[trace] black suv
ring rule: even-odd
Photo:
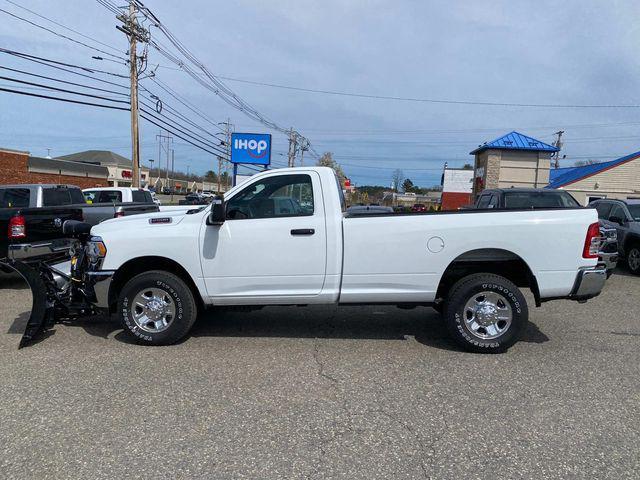
[[[598,216],[603,223],[617,230],[618,242],[618,250],[621,257],[626,259],[630,271],[635,274],[640,275],[640,199],[619,200],[609,199],[602,199],[591,202],[590,206],[594,207],[598,212]]]

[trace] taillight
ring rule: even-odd
[[[26,238],[26,227],[25,220],[24,216],[20,215],[16,215],[11,218],[8,225],[8,238],[13,239]]]
[[[583,258],[598,258],[598,254],[600,247],[601,241],[599,223],[593,223],[588,228],[585,240],[583,251]]]
[[[124,217],[124,211],[116,211],[114,214],[114,218],[117,218]]]

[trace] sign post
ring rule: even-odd
[[[233,165],[233,178],[232,185],[236,186],[236,178],[238,171],[238,165],[243,164],[260,165],[267,169],[271,161],[271,134],[245,133],[234,132],[231,136],[231,162]]]

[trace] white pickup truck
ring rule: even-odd
[[[597,215],[594,209],[544,209],[521,211],[477,210],[442,213],[346,215],[343,193],[333,170],[321,166],[265,171],[229,191],[223,201],[185,211],[153,213],[109,220],[94,227],[84,249],[88,266],[77,277],[83,281],[82,292],[94,307],[117,311],[128,331],[144,344],[162,345],[174,343],[189,333],[199,310],[209,306],[243,305],[248,306],[326,304],[395,304],[406,308],[423,304],[441,311],[452,338],[464,348],[476,352],[501,352],[516,342],[528,321],[528,305],[520,289],[530,289],[538,307],[544,301],[560,298],[584,301],[600,294],[606,279],[606,269],[598,263],[599,233]]]

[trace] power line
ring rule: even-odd
[[[9,3],[38,17],[48,21],[58,26],[74,33],[94,42],[110,49],[116,52],[121,53],[119,50],[108,44],[95,39],[89,36],[71,28],[60,23],[19,4],[11,0],[4,0]]]
[[[164,119],[159,117],[145,108],[141,108],[141,110],[144,114],[153,118],[157,121],[165,124],[170,125],[184,135],[190,138],[194,141],[201,143],[209,148],[217,151],[221,154],[226,154],[226,152],[212,144],[202,137],[196,134],[182,125],[177,124],[170,121],[165,117]],[[141,104],[148,107],[145,103]]]
[[[208,149],[194,143],[186,139],[181,135],[177,133],[169,127],[164,126],[157,122],[149,118],[147,118],[145,113],[143,112],[140,116],[147,121],[152,124],[171,133],[175,136],[183,140],[193,146],[212,155],[218,155],[218,154]]]
[[[625,105],[607,104],[600,105],[596,104],[537,104],[501,102],[476,101],[423,98],[379,95],[308,88],[286,85],[254,81],[223,76],[218,77],[229,81],[261,86],[312,93],[340,96],[364,98],[370,99],[428,103],[464,105],[487,106],[519,107],[530,108],[640,108],[640,104],[629,104]]]
[[[41,57],[3,48],[0,47],[0,52],[28,60],[33,61],[38,61],[35,63],[51,64],[63,66],[82,70],[91,73],[99,73],[120,78],[130,78],[125,75],[103,70],[58,61]],[[128,89],[128,87],[113,83],[114,84]],[[71,72],[77,74],[76,72]],[[107,81],[101,80],[105,82]]]
[[[167,85],[159,80],[155,76],[150,78],[162,89],[175,99],[201,118],[205,120],[213,126],[221,131],[225,131],[217,123],[188,101],[181,96]]]
[[[70,41],[85,47],[99,52],[122,61],[122,64],[126,64],[123,58],[101,49],[87,44],[81,41],[75,39],[66,35],[60,33],[15,14],[1,8],[0,7],[0,11],[8,15],[24,22],[53,34],[59,37]]]
[[[2,66],[0,64],[0,69],[2,69],[22,74],[44,79],[55,81],[57,82],[84,88],[89,88],[97,91],[101,91],[118,95],[128,96],[126,93],[118,92],[111,90],[103,89],[98,87],[86,85],[54,78],[25,71]]]
[[[44,88],[50,90],[77,95],[88,97],[95,98],[116,103],[129,104],[128,101],[113,99],[112,98],[84,93],[66,89],[63,89],[42,84],[16,79],[10,77],[0,76],[0,80],[4,80],[18,83],[31,86]]]
[[[129,108],[120,107],[112,105],[107,105],[81,101],[39,94],[25,92],[12,89],[4,88],[0,88],[0,91],[22,95],[54,100],[78,104],[118,110],[129,111]]]

